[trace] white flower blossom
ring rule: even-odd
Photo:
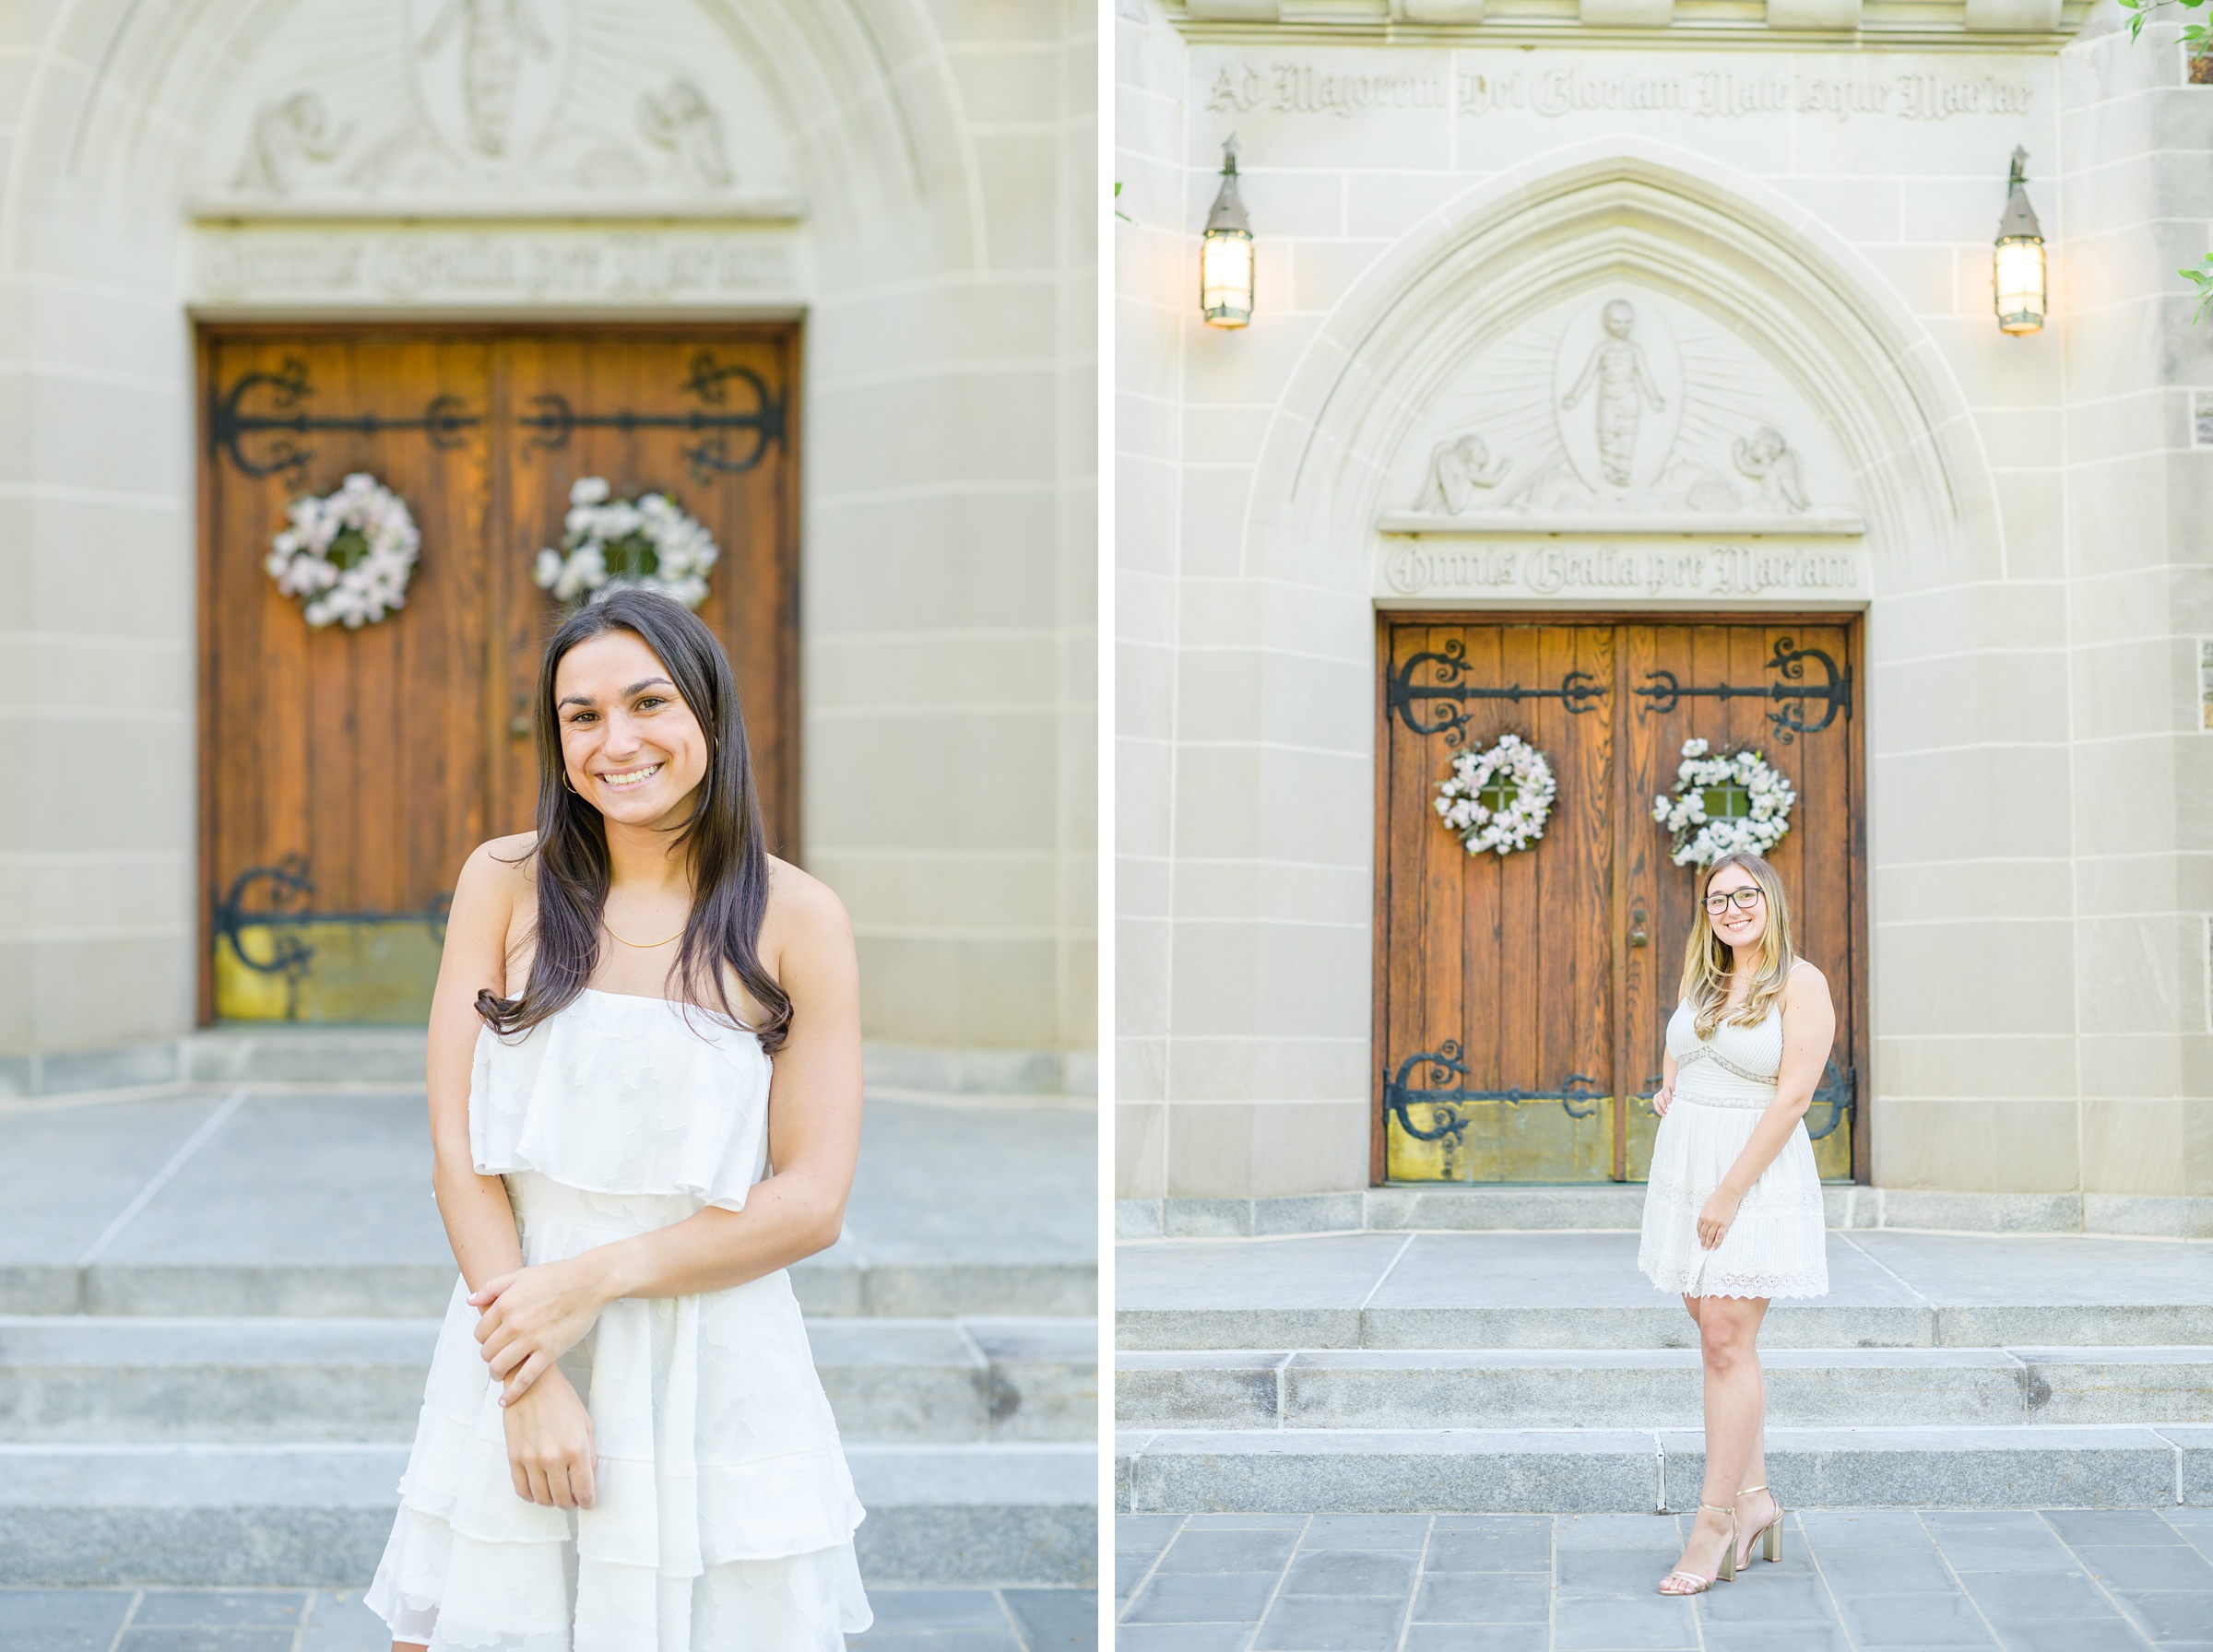
[[[351,630],[380,620],[404,605],[405,593],[420,552],[420,536],[404,502],[365,472],[350,473],[332,494],[298,498],[286,509],[290,526],[276,535],[265,566],[285,594],[308,598],[302,612],[308,624],[320,628],[337,620]],[[361,548],[345,568],[331,559],[334,546],[349,530],[357,537]]]
[[[1556,784],[1544,756],[1518,735],[1507,734],[1485,752],[1462,751],[1454,758],[1450,775],[1439,783],[1434,805],[1440,817],[1473,856],[1490,849],[1502,857],[1540,839],[1556,792]],[[1500,786],[1509,794],[1495,811],[1481,799],[1481,792]]]
[[[1652,818],[1671,832],[1672,861],[1678,866],[1709,866],[1724,855],[1743,849],[1765,856],[1788,832],[1789,814],[1797,797],[1787,778],[1768,764],[1759,750],[1748,749],[1710,757],[1707,740],[1695,738],[1685,741],[1675,789],[1655,798]],[[1708,817],[1705,801],[1708,791],[1743,791],[1749,806],[1746,815],[1715,819]]]
[[[542,548],[533,566],[536,582],[564,604],[583,601],[613,585],[626,584],[657,591],[696,609],[709,592],[706,576],[720,554],[706,528],[661,493],[647,493],[635,500],[610,500],[611,490],[604,478],[586,477],[572,485],[562,548]],[[649,555],[651,567],[641,572],[635,564]],[[621,572],[609,570],[609,553],[613,552]]]

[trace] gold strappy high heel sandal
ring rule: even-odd
[[[1700,1510],[1723,1514],[1730,1522],[1728,1539],[1722,1554],[1716,1575],[1708,1576],[1677,1569],[1670,1572],[1661,1581],[1658,1592],[1670,1597],[1687,1597],[1705,1592],[1717,1581],[1734,1581],[1737,1570],[1736,1556],[1737,1541],[1736,1522],[1734,1509],[1701,1504]],[[1677,1577],[1696,1587],[1669,1590],[1666,1584]]]
[[[1753,1540],[1759,1540],[1763,1556],[1769,1562],[1777,1564],[1781,1560],[1784,1509],[1778,1499],[1765,1484],[1741,1490],[1738,1498],[1757,1493],[1768,1492],[1774,1508],[1773,1515],[1764,1526],[1748,1534],[1744,1548],[1744,1564],[1749,1564]]]

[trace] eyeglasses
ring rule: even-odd
[[[1704,906],[1710,914],[1719,915],[1725,912],[1733,900],[1739,910],[1749,911],[1760,901],[1763,892],[1757,885],[1745,887],[1730,891],[1710,894],[1704,900]]]

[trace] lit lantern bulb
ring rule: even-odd
[[[2012,158],[2007,204],[1998,230],[1994,254],[1994,309],[2001,330],[2009,335],[2030,334],[2041,330],[2047,311],[2045,245],[2037,218],[2025,191],[2026,149],[2017,147]]]
[[[1201,298],[1203,319],[1210,324],[1225,328],[1241,328],[1249,324],[1253,309],[1254,272],[1253,237],[1238,189],[1235,135],[1225,141],[1222,183],[1205,225],[1201,248]]]

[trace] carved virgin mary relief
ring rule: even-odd
[[[1554,374],[1561,442],[1573,471],[1588,489],[1601,490],[1649,489],[1658,480],[1673,451],[1682,415],[1682,372],[1672,335],[1663,323],[1649,313],[1640,330],[1636,305],[1624,296],[1580,312],[1560,336]]]
[[[493,160],[537,148],[561,103],[574,43],[571,6],[564,0],[410,0],[404,9],[411,86],[425,122],[450,153],[470,153]]]
[[[1625,285],[1577,297],[1526,324],[1466,365],[1408,444],[1381,527],[1385,532],[1609,532],[1852,535],[1861,531],[1841,452],[1783,375],[1742,338],[1672,296]]]
[[[793,165],[775,110],[760,77],[690,0],[302,0],[255,53],[235,112],[212,135],[207,201],[245,210],[448,202],[496,211],[527,211],[533,201],[594,199],[712,206],[797,201]]]

